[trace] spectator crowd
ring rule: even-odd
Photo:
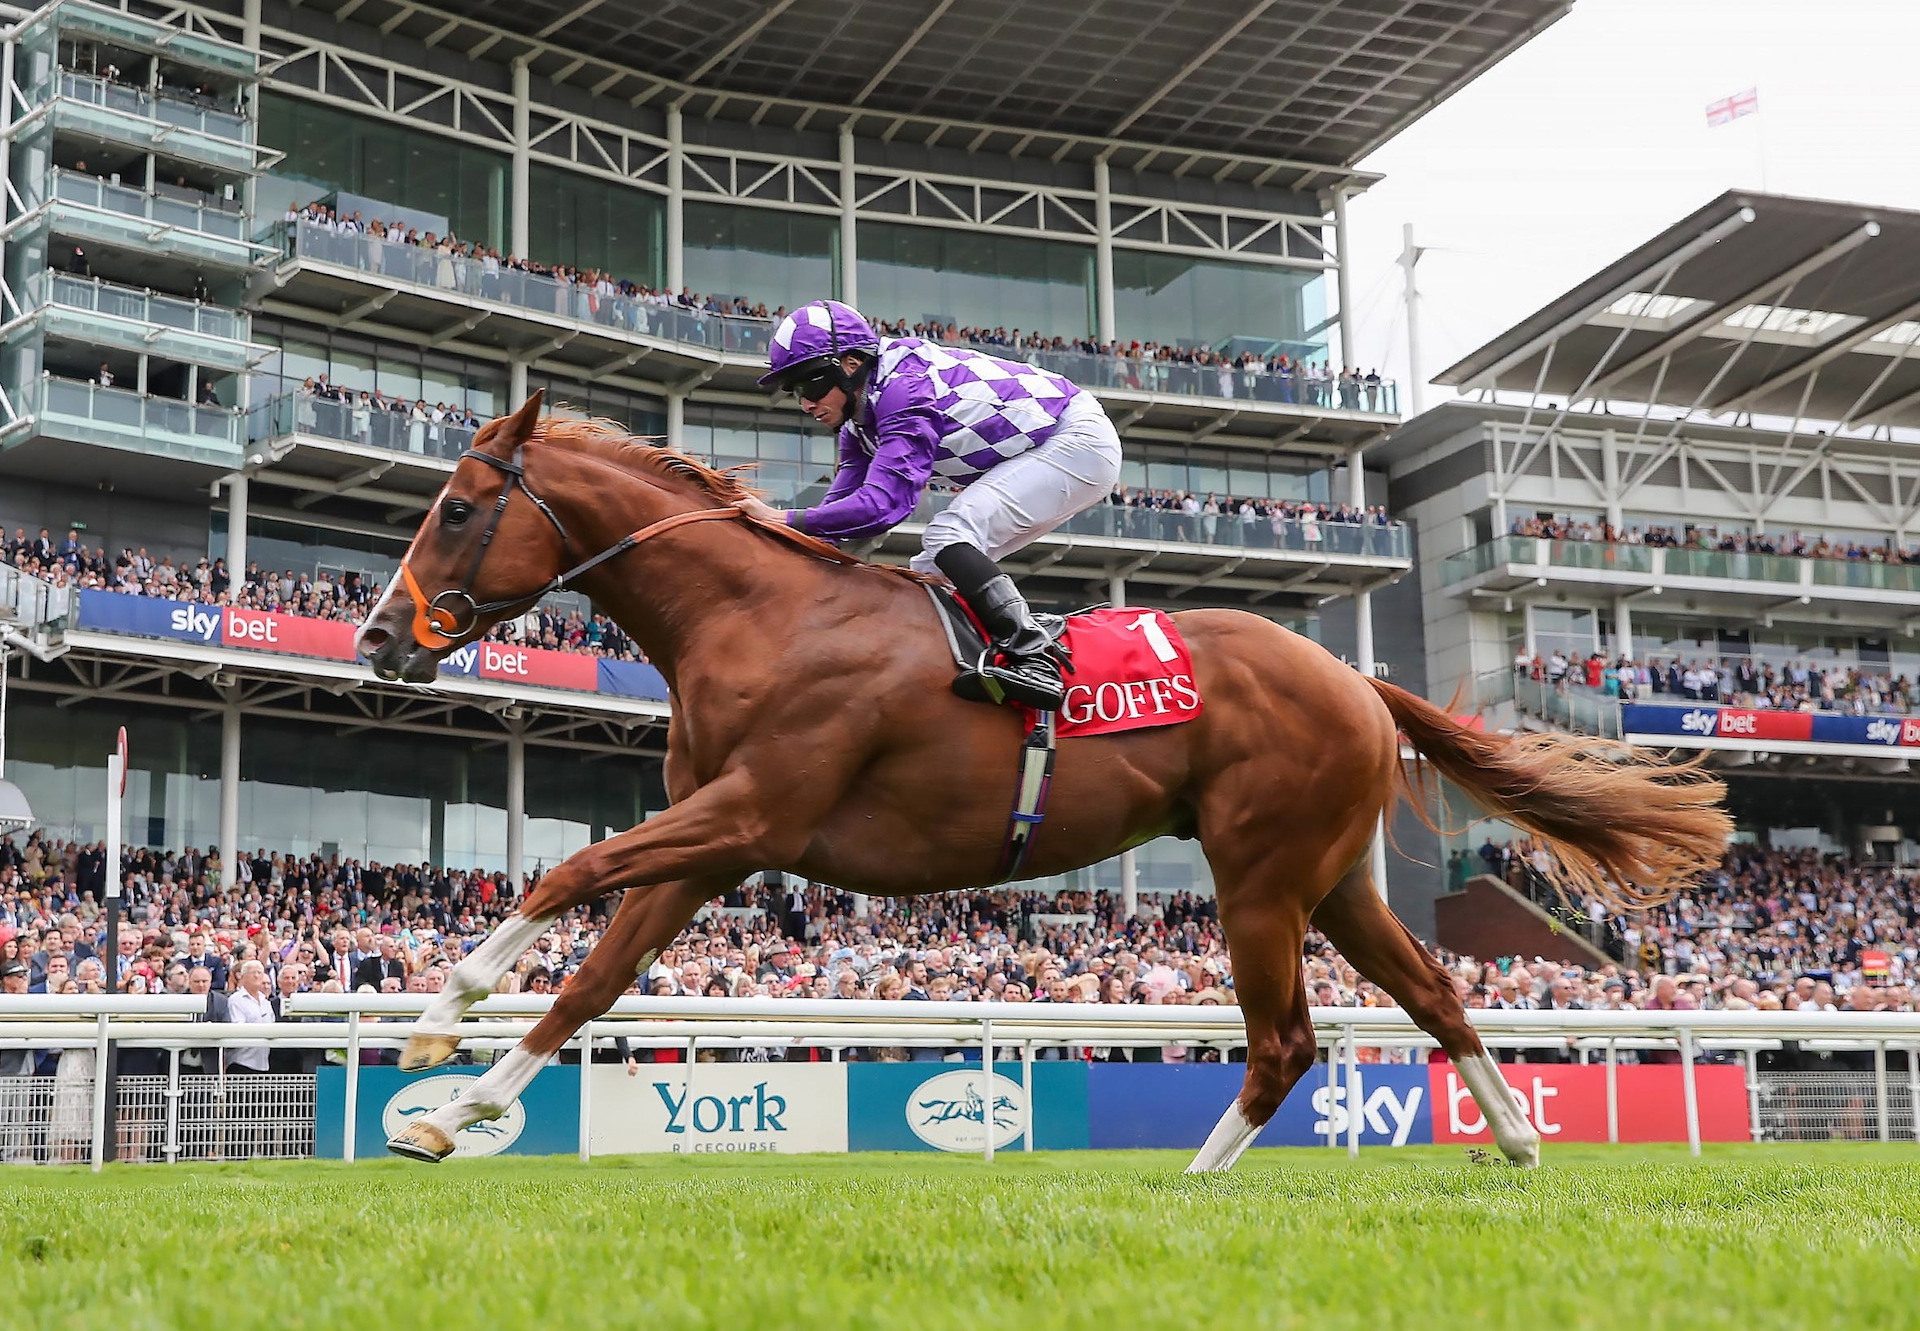
[[[116,958],[102,957],[105,848],[34,835],[0,839],[0,962],[26,965],[25,989],[40,992],[229,992],[249,961],[278,992],[437,992],[448,969],[516,906],[526,888],[501,873],[256,850],[228,867],[215,851],[126,849],[121,867],[126,915]],[[1134,919],[1108,894],[1004,890],[866,901],[827,886],[771,883],[733,889],[635,981],[653,995],[977,999],[1115,1003],[1232,1003],[1234,975],[1213,899],[1189,894],[1149,895]],[[1652,912],[1603,922],[1631,964],[1582,967],[1439,954],[1469,1006],[1656,1006],[1680,992],[1696,1007],[1831,1005],[1908,1008],[1920,961],[1920,913],[1908,875],[1809,852],[1734,847],[1714,875]],[[560,917],[502,980],[502,991],[552,992],[568,983],[605,925],[605,903]],[[1392,1006],[1394,1002],[1313,933],[1301,959],[1310,994],[1321,1005]],[[1541,867],[1538,847],[1487,842],[1476,867],[1516,881]],[[1474,866],[1455,856],[1455,877]]]
[[[1788,557],[1899,565],[1920,564],[1920,547],[1901,547],[1888,538],[1877,544],[1794,531],[1780,534],[1736,532],[1723,533],[1712,526],[1685,524],[1680,527],[1627,525],[1616,527],[1608,523],[1562,517],[1533,516],[1514,521],[1511,534],[1522,537]]]
[[[57,593],[92,589],[358,624],[383,594],[384,586],[358,571],[329,572],[285,569],[275,572],[252,561],[237,586],[224,559],[202,557],[191,564],[164,554],[155,559],[145,547],[127,547],[110,559],[104,546],[87,547],[75,528],[57,542],[44,527],[33,537],[18,527],[0,546],[4,561],[51,584]],[[489,639],[551,650],[576,651],[628,660],[645,660],[644,652],[609,618],[591,610],[569,609],[550,601],[489,631]]]
[[[1752,657],[1634,658],[1591,653],[1580,659],[1556,648],[1543,656],[1519,651],[1513,662],[1514,675],[1559,689],[1582,687],[1626,700],[1724,704],[1741,708],[1838,712],[1855,715],[1911,713],[1920,697],[1920,687],[1908,676],[1841,661],[1817,662],[1796,658],[1781,662]]]

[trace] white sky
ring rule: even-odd
[[[1760,188],[1773,192],[1920,208],[1920,0],[1578,0],[1569,15],[1360,164],[1387,178],[1349,206],[1357,350],[1363,363],[1404,381],[1407,356],[1398,256],[1404,222],[1426,253],[1419,263],[1421,362],[1429,378],[1727,188]],[[1761,112],[1719,128],[1706,127],[1705,105],[1751,86],[1758,86]],[[1427,389],[1429,407],[1452,390]]]

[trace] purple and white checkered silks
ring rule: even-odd
[[[762,386],[770,385],[794,365],[814,358],[858,352],[878,354],[879,337],[859,313],[844,303],[831,300],[816,300],[796,308],[776,326],[769,345],[769,371],[758,380]]]
[[[944,347],[914,337],[883,340],[879,359],[867,392],[867,409],[847,427],[870,453],[877,444],[872,434],[873,404],[885,401],[889,388],[919,378],[931,384],[933,413],[939,418],[941,435],[933,462],[933,474],[958,487],[967,485],[1001,463],[1037,448],[1053,434],[1064,411],[1081,390],[1064,378],[1027,364],[1005,361],[976,351]]]

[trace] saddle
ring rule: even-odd
[[[963,601],[949,588],[928,583],[922,585],[933,603],[958,672],[953,685],[954,694],[968,701],[997,705],[981,685],[978,667],[992,647],[991,639]],[[1045,632],[1061,659],[1063,669],[1071,673],[1071,656],[1062,644],[1069,617],[1056,614],[1035,614],[1035,620]]]

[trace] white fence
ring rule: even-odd
[[[310,1155],[313,1145],[314,1077],[226,1074],[217,1054],[199,1077],[182,1070],[183,1053],[248,1046],[327,1051],[344,1061],[347,1123],[356,1122],[362,1051],[403,1044],[427,996],[297,995],[288,1003],[288,1021],[264,1025],[194,1022],[204,1000],[172,997],[57,997],[0,995],[0,1050],[91,1050],[93,1068],[106,1066],[110,1048],[164,1050],[166,1075],[119,1078],[115,1131],[120,1154],[148,1161]],[[1627,1051],[1675,1050],[1682,1070],[1688,1142],[1697,1155],[1701,1140],[1694,1065],[1702,1056],[1744,1063],[1754,1138],[1798,1138],[1829,1119],[1857,1125],[1844,1134],[1884,1141],[1920,1139],[1920,1013],[1475,1011],[1469,1014],[1486,1043],[1495,1049],[1552,1050],[1605,1066],[1608,1140],[1619,1140],[1618,1056]],[[570,1047],[581,1052],[623,1036],[632,1047],[683,1050],[690,1080],[700,1051],[761,1047],[826,1050],[835,1061],[848,1049],[882,1047],[993,1048],[996,1060],[1020,1060],[1030,1089],[1035,1052],[1063,1046],[1192,1046],[1229,1051],[1246,1043],[1237,1008],[633,997],[582,1030]],[[88,1160],[100,1167],[107,1137],[105,1089],[89,1069],[72,1077],[0,1077],[0,1160]],[[1332,1078],[1342,1078],[1351,1103],[1361,1083],[1360,1049],[1425,1051],[1435,1046],[1399,1009],[1314,1008],[1311,1014]],[[466,1048],[483,1052],[511,1046],[553,999],[517,995],[483,998],[462,1028]],[[1758,1057],[1791,1042],[1803,1049],[1869,1054],[1872,1068],[1856,1073],[1761,1073]],[[591,1058],[581,1056],[580,1137],[584,1159],[593,1100],[585,1093]],[[1345,1147],[1357,1155],[1361,1128],[1359,1115],[1345,1115]],[[1327,1115],[1328,1145],[1337,1145],[1335,1115]]]

